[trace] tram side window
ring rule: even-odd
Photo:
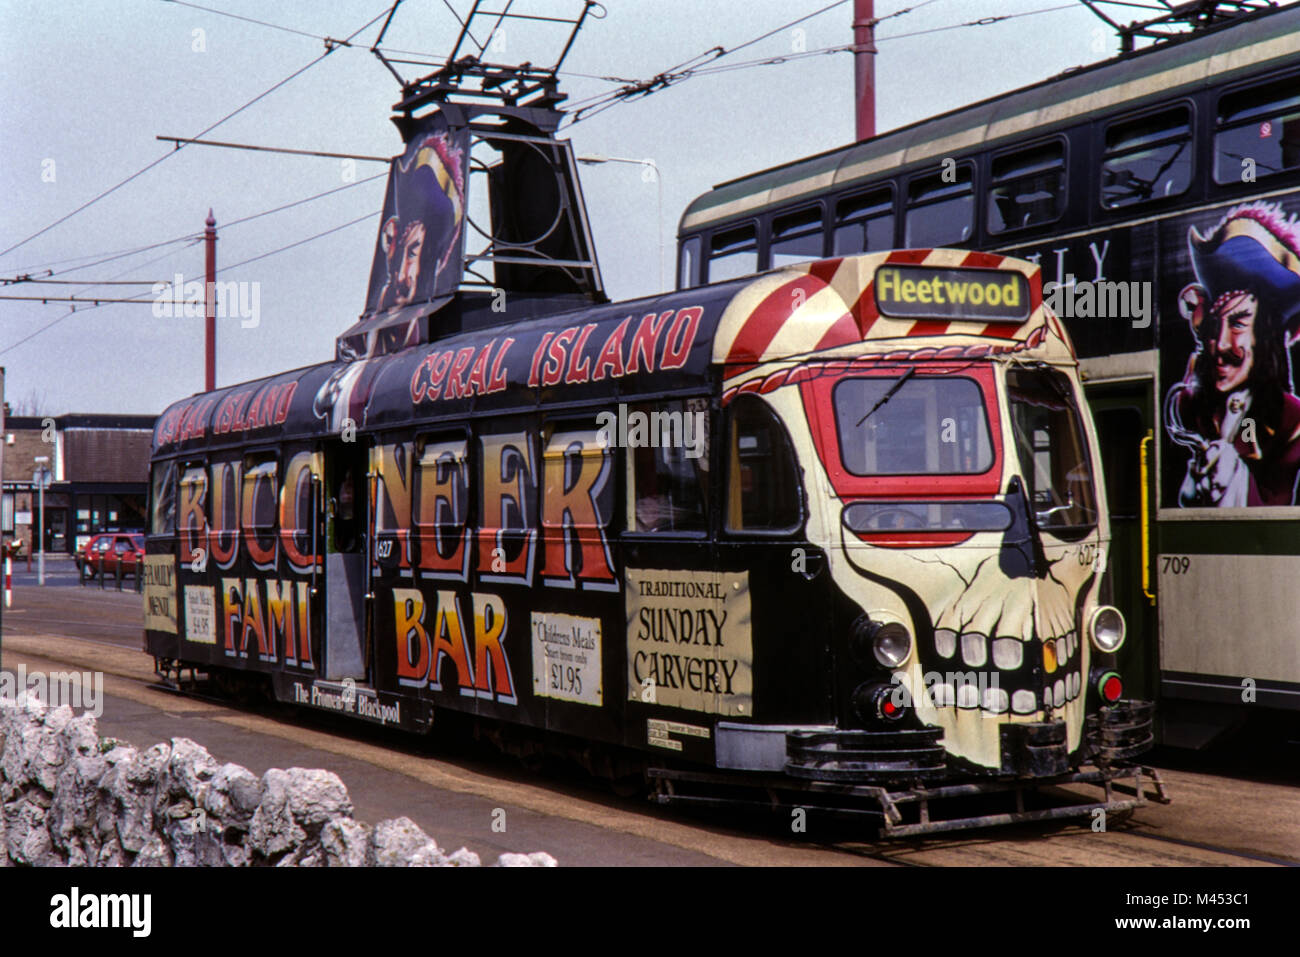
[[[1227,94],[1220,99],[1215,136],[1215,181],[1220,184],[1247,182],[1300,166],[1300,76],[1292,76],[1283,80]]]
[[[277,506],[278,502],[277,463],[275,457],[247,459],[243,480],[242,525],[247,529],[263,531],[276,529],[277,524]]]
[[[1059,141],[994,158],[991,165],[992,183],[988,193],[988,232],[995,234],[1010,230],[1052,222],[1063,213],[1065,201],[1065,163],[1064,146]]]
[[[1104,207],[1114,209],[1137,203],[1179,195],[1188,189],[1192,175],[1192,133],[1190,109],[1184,105],[1157,114],[1114,123],[1107,127],[1101,177],[1101,199]]]
[[[969,163],[960,165],[950,174],[939,172],[911,180],[908,192],[908,206],[905,218],[905,242],[908,247],[919,248],[959,245],[970,240],[974,227],[975,201],[971,167]]]
[[[469,482],[468,443],[463,435],[424,440],[418,459],[412,496],[413,521],[421,566],[428,569],[455,570],[463,565],[463,544],[466,540],[465,529],[468,519],[470,489]]]
[[[541,518],[543,526],[559,528],[569,525],[575,528],[609,527],[614,515],[613,449],[615,436],[595,426],[584,423],[547,424],[544,437],[543,456],[543,488]]]
[[[711,241],[707,279],[711,284],[755,273],[758,268],[758,248],[755,228],[751,224],[742,227],[715,234]]]
[[[849,255],[893,249],[894,242],[893,193],[888,188],[852,196],[840,201],[837,206],[833,242],[835,255]]]
[[[708,400],[674,401],[635,407],[628,412],[627,436],[621,436],[619,443],[627,448],[628,515],[626,528],[638,532],[703,532],[707,530],[709,478],[709,421]]]
[[[177,464],[173,462],[162,462],[154,464],[152,476],[152,511],[150,528],[151,534],[174,534],[176,529],[176,518]]]
[[[699,284],[697,276],[701,241],[700,236],[693,236],[682,242],[680,249],[678,284],[679,289],[691,288]]]
[[[814,207],[774,218],[770,244],[770,267],[775,268],[793,263],[821,259],[823,254],[823,222],[820,208]]]
[[[178,524],[182,539],[182,561],[191,561],[195,558],[193,551],[206,543],[207,470],[202,463],[194,463],[186,466],[180,478],[180,492]]]
[[[729,411],[727,485],[727,529],[732,532],[755,531],[785,531],[797,528],[801,520],[801,496],[794,455],[784,428],[769,407],[757,397],[741,395],[734,401]]]

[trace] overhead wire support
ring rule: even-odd
[[[176,150],[187,144],[210,146],[255,151],[329,158],[348,159],[389,164],[392,158],[369,155],[274,147],[190,138],[158,135],[154,138],[159,141],[173,142]]]

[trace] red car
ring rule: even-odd
[[[77,565],[82,577],[92,578],[101,573],[109,577],[115,577],[120,563],[122,577],[129,577],[137,574],[145,553],[145,542],[143,534],[133,533],[103,533],[92,537],[75,556]]]

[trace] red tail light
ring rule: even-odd
[[[1105,672],[1097,683],[1098,690],[1103,700],[1108,704],[1113,704],[1123,697],[1123,684],[1119,675],[1114,672]]]

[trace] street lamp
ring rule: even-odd
[[[49,456],[36,456],[34,461],[38,467],[34,476],[38,487],[38,542],[39,546],[38,559],[38,584],[42,586],[45,584],[45,573],[44,524],[44,514],[43,510],[44,492],[50,474],[46,466],[49,461]]]
[[[663,212],[662,179],[659,169],[653,160],[608,156],[601,154],[592,154],[578,157],[578,161],[586,165],[597,165],[607,163],[622,163],[643,166],[653,171],[658,193],[658,205],[657,224],[659,248],[659,292],[665,292],[664,273],[664,263],[665,253],[663,237]]]

